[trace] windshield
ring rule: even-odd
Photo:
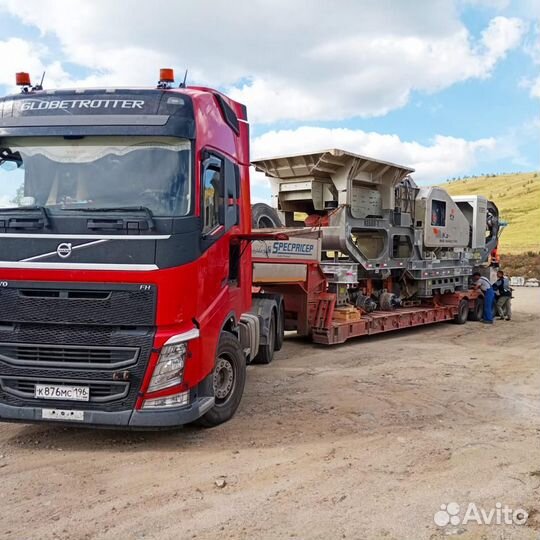
[[[18,137],[0,138],[0,208],[35,207],[46,207],[52,213],[86,208],[99,209],[140,206],[148,208],[155,216],[185,216],[191,212],[190,141],[169,137],[103,137],[89,136],[81,138],[48,137],[32,138]]]

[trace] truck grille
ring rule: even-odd
[[[157,287],[147,284],[142,290],[140,285],[126,284],[108,284],[70,283],[11,281],[8,286],[0,289],[0,300],[4,321],[15,323],[57,324],[110,326],[123,325],[152,326],[155,322]]]
[[[0,323],[0,402],[14,407],[64,407],[76,404],[76,408],[86,410],[123,411],[134,408],[152,350],[155,331],[154,327],[79,325],[19,323]],[[57,384],[90,386],[90,401],[66,401],[38,399],[34,397],[34,385],[41,382]],[[115,371],[129,371],[129,381],[118,381],[113,378]]]
[[[99,402],[101,403],[125,398],[129,391],[129,383],[125,382],[113,382],[115,383],[93,381],[77,380],[49,380],[45,379],[13,378],[0,378],[0,387],[7,393],[20,398],[34,399],[35,384],[75,384],[79,386],[89,386],[90,396],[89,402]],[[50,400],[40,399],[39,401],[44,404],[56,400]]]
[[[127,367],[136,363],[140,349],[133,347],[110,347],[88,346],[67,346],[61,345],[39,344],[0,343],[0,359],[10,364],[22,366],[74,367],[85,368],[112,368]]]

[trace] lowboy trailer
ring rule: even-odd
[[[284,312],[284,328],[304,336],[310,336],[313,342],[326,345],[342,343],[352,338],[447,321],[463,324],[469,319],[479,320],[482,310],[482,298],[476,290],[468,289],[461,291],[438,293],[432,297],[417,301],[404,302],[402,306],[389,309],[379,309],[368,312],[350,303],[338,305],[338,295],[329,291],[336,278],[332,267],[317,260],[317,255],[320,251],[321,238],[317,238],[318,230],[287,230],[289,241],[256,241],[253,247],[253,284],[266,293],[276,294],[283,298]],[[348,276],[341,277],[345,287],[354,281],[354,275],[351,271]],[[280,247],[285,244],[288,248],[286,256]]]

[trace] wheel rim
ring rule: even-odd
[[[235,375],[232,363],[226,356],[219,356],[214,370],[213,381],[214,394],[217,401],[222,403],[227,400],[232,393],[235,383]]]

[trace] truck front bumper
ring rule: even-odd
[[[96,427],[143,430],[174,428],[193,422],[202,416],[215,405],[215,397],[202,397],[197,399],[188,406],[176,408],[153,410],[129,410],[114,412],[109,412],[93,410],[83,410],[83,420],[43,419],[43,409],[50,409],[50,407],[16,407],[0,403],[0,421],[7,422],[18,422],[22,423],[47,422],[58,424],[69,425],[75,427]],[[75,404],[68,410],[76,410]]]

